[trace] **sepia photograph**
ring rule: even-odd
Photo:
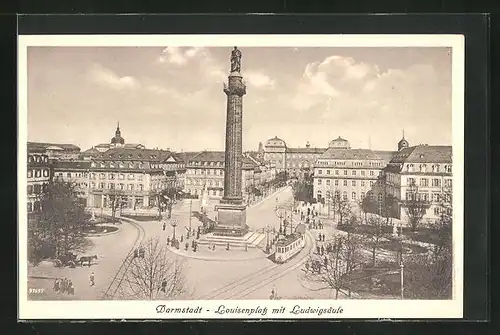
[[[462,316],[463,264],[463,173],[464,63],[463,35],[362,35],[299,35],[167,36],[19,36],[19,165],[18,170],[19,290],[20,312],[32,318],[105,317],[168,318],[292,318],[387,317],[387,305],[395,316]]]

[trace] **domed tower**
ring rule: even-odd
[[[306,146],[306,148],[310,148],[310,144],[309,141],[307,141]]]
[[[340,149],[350,149],[350,145],[348,141],[339,136],[339,137],[329,142],[329,148]]]
[[[398,143],[398,151],[400,151],[405,148],[407,148],[409,147],[409,143],[408,142],[405,138],[404,134],[404,130],[403,128],[403,133],[402,138]]]
[[[121,135],[121,132],[119,126],[119,121],[117,127],[117,128],[115,132],[115,136],[111,139],[111,144],[116,147],[123,146],[125,141],[124,140]]]

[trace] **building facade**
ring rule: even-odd
[[[221,151],[203,151],[189,158],[186,165],[185,184],[184,191],[189,194],[195,197],[201,198],[206,190],[209,200],[214,204],[221,200],[224,194],[224,181],[225,153]],[[242,189],[243,195],[248,187],[255,184],[255,171],[258,167],[252,160],[245,156],[242,156]]]
[[[276,136],[268,140],[267,139],[264,149],[264,159],[272,163],[278,173],[285,171],[289,177],[301,177],[301,173],[312,173],[312,170],[316,161],[327,149],[325,148],[312,148],[308,142],[304,148],[290,148],[287,146],[285,141]]]
[[[330,142],[329,147],[317,160],[314,166],[313,185],[313,195],[318,201],[327,200],[334,196],[354,203],[358,203],[365,197],[369,197],[381,202],[384,196],[384,187],[381,181],[383,177],[383,170],[387,163],[383,158],[368,149],[351,149],[348,141],[339,138]]]
[[[27,167],[27,209],[28,213],[38,213],[41,209],[41,197],[47,186],[50,182],[52,177],[52,168],[50,162],[49,157],[44,150],[39,150],[32,148],[28,148]]]
[[[422,219],[422,223],[431,223],[440,218],[442,208],[443,197],[448,197],[452,192],[453,181],[452,166],[452,146],[441,146],[419,145],[410,147],[401,147],[401,150],[396,153],[386,168],[386,193],[394,196],[400,202],[399,213],[400,217],[403,222],[408,222],[408,217],[406,209],[404,207],[404,201],[416,196],[423,200],[428,202],[430,206]],[[450,205],[447,210],[447,215],[451,215],[451,199],[449,199]]]

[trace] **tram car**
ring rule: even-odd
[[[305,246],[305,234],[297,232],[287,236],[279,240],[276,245],[275,258],[275,262],[281,264],[287,262],[291,258],[301,251]]]

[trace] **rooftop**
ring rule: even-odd
[[[77,169],[81,170],[90,169],[91,163],[90,161],[54,161],[52,165],[54,169],[65,169],[63,170],[70,169]]]
[[[395,153],[390,163],[452,163],[452,146],[439,146],[419,145],[417,146],[409,147]]]
[[[333,148],[329,148],[317,159],[332,159],[355,160],[382,160],[382,158],[371,150],[369,149],[355,149]]]
[[[47,148],[53,147],[56,148],[60,148],[61,150],[72,151],[80,151],[80,147],[77,146],[73,144],[59,143],[55,143],[35,142],[27,142],[27,145],[28,151],[34,150],[38,150],[42,149],[47,150]]]
[[[308,147],[310,148],[304,147],[306,148],[288,148],[287,147],[286,152],[293,153],[303,153],[318,154],[322,154],[328,149],[326,148],[314,148]]]

